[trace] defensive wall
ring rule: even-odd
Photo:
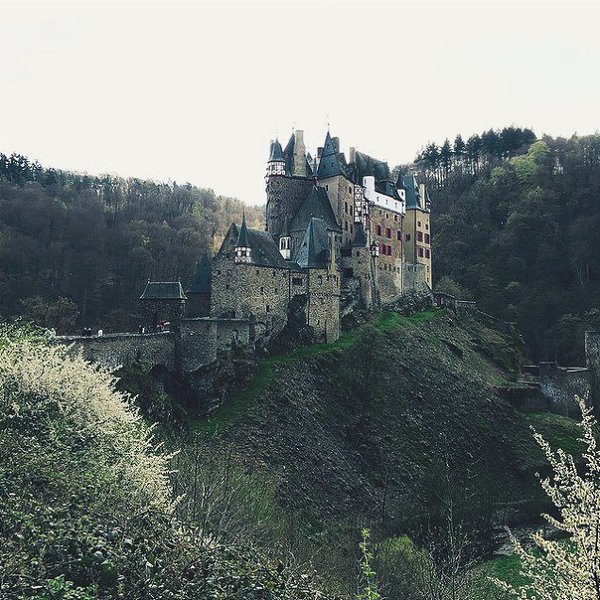
[[[219,351],[227,351],[237,346],[250,346],[254,341],[249,321],[244,319],[228,319],[205,317],[192,319],[182,319],[173,331],[142,334],[126,333],[86,336],[63,336],[55,338],[56,343],[71,345],[73,352],[81,352],[83,357],[91,362],[113,369],[123,365],[135,364],[148,371],[157,366],[161,365],[172,371],[184,373],[192,372],[215,361]]]

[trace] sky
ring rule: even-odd
[[[0,2],[0,153],[18,152],[55,168],[98,174],[106,173],[196,184],[256,205],[265,202],[264,175],[270,140],[278,136],[284,145],[294,128],[303,130],[309,151],[322,144],[329,124],[331,134],[340,138],[342,151],[351,146],[393,165],[409,162],[426,143],[511,125],[533,128],[537,135],[565,136],[594,133],[600,126],[600,35],[600,4],[595,2],[372,2],[251,2],[80,2]]]

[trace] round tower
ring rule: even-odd
[[[272,176],[285,175],[285,160],[282,148],[277,138],[274,142],[271,142],[270,153],[269,159],[267,164],[266,179]]]

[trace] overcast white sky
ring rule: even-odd
[[[107,173],[193,183],[253,203],[264,203],[264,171],[269,142],[277,133],[284,144],[294,127],[304,130],[309,150],[322,143],[328,119],[344,150],[351,146],[394,164],[410,161],[425,142],[512,124],[532,127],[537,134],[564,135],[594,133],[600,126],[600,4],[593,2],[425,2],[224,2],[198,2],[0,3],[0,153],[20,152],[49,166],[98,174]]]

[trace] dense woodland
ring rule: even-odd
[[[94,177],[45,168],[21,155],[0,155],[0,315],[6,319],[22,315],[59,332],[73,332],[85,326],[101,327],[108,331],[136,327],[138,318],[137,301],[148,278],[159,280],[181,280],[184,286],[190,281],[197,260],[205,253],[213,251],[232,221],[241,222],[243,205],[239,200],[216,195],[211,189],[201,189],[189,184],[165,183],[108,176]],[[248,220],[256,226],[262,219],[262,209],[246,207]]]
[[[484,311],[517,322],[535,359],[557,359],[564,364],[583,361],[583,332],[600,324],[600,135],[554,139],[546,136],[539,140],[531,130],[510,127],[463,139],[459,134],[454,142],[428,143],[407,169],[414,170],[428,183],[432,202],[434,257],[434,286],[479,301]],[[147,279],[180,279],[188,284],[196,262],[204,253],[214,251],[231,221],[240,221],[243,203],[188,184],[165,183],[109,176],[93,177],[45,168],[21,155],[0,156],[0,315],[6,319],[22,315],[61,332],[75,331],[84,326],[102,327],[107,331],[136,327],[138,316],[137,300]],[[262,226],[262,207],[247,207],[247,215],[253,226]]]
[[[518,323],[532,355],[539,359],[558,359],[563,365],[583,362],[583,338],[585,329],[600,328],[600,148],[600,135],[556,139],[546,136],[536,141],[532,131],[510,127],[499,131],[489,131],[464,141],[459,134],[453,144],[446,140],[440,148],[435,144],[426,145],[412,166],[429,185],[432,207],[434,246],[434,285],[458,295],[475,298],[487,312]]]

